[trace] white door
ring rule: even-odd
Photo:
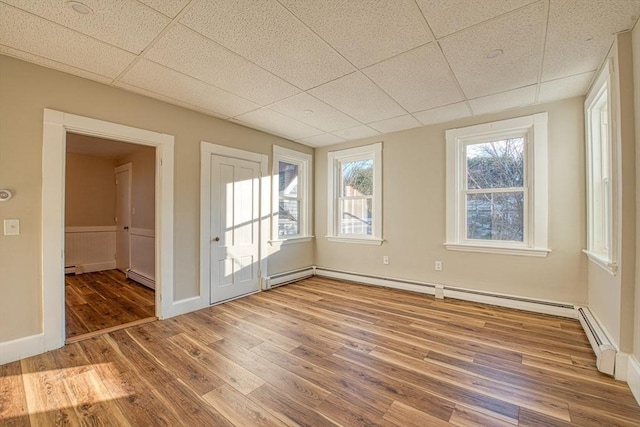
[[[215,303],[257,291],[259,290],[259,198],[260,191],[259,175],[260,165],[255,162],[216,155],[212,155],[210,183],[211,200],[210,273],[210,303]]]
[[[116,235],[116,268],[124,272],[130,267],[130,239],[129,230],[131,223],[131,164],[126,164],[116,168],[116,224],[117,228]]]

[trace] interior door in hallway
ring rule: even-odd
[[[259,206],[260,183],[259,178],[260,165],[256,162],[223,156],[211,155],[211,191],[210,282],[210,303],[215,303],[251,293],[259,290],[259,229],[260,225]]]
[[[115,168],[116,178],[116,268],[124,272],[130,267],[130,237],[129,230],[131,223],[131,179],[132,165],[129,163]]]

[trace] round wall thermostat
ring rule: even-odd
[[[9,200],[11,199],[13,195],[12,195],[11,191],[4,189],[0,189],[0,202]]]

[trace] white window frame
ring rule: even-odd
[[[328,196],[327,203],[328,207],[327,226],[328,233],[327,237],[328,241],[363,244],[381,245],[383,241],[382,232],[382,143],[378,142],[370,145],[328,152]],[[338,201],[340,193],[341,169],[340,165],[344,162],[357,161],[360,160],[373,160],[373,165],[372,228],[372,235],[339,234],[340,221],[338,217],[339,213],[339,205]]]
[[[478,252],[525,256],[546,257],[550,251],[548,247],[548,193],[547,112],[468,127],[446,130],[446,157],[447,161],[446,184],[446,241],[444,245],[448,250]],[[511,137],[525,137],[525,194],[524,231],[523,242],[517,242],[490,240],[468,239],[466,227],[466,146],[475,143],[494,141]]]
[[[593,261],[611,274],[616,275],[618,270],[617,253],[619,237],[617,232],[618,228],[618,170],[617,163],[618,151],[615,137],[616,133],[617,118],[614,81],[612,77],[613,58],[609,58],[593,84],[585,101],[585,126],[587,189],[587,247],[583,252]],[[600,117],[595,121],[594,116],[600,108],[602,97],[605,91],[608,114],[607,139],[607,147],[603,147],[607,155],[608,182],[596,182],[595,172],[596,160],[594,153],[596,143],[601,149],[600,131]],[[599,190],[608,194],[607,201],[596,206],[596,194]],[[604,209],[604,223],[597,221],[596,209]],[[600,237],[604,237],[604,242],[600,243]],[[602,184],[605,188],[595,188]]]
[[[312,195],[311,186],[312,168],[313,160],[311,155],[279,146],[275,145],[273,147],[272,182],[272,234],[270,242],[273,245],[306,242],[312,240]],[[279,236],[279,203],[280,199],[279,188],[279,162],[281,161],[298,165],[298,198],[301,202],[299,215],[300,223],[299,229],[300,233],[296,235],[284,236]]]

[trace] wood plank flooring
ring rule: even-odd
[[[117,270],[110,270],[77,275],[66,275],[65,281],[66,339],[71,338],[97,331],[155,316],[155,294],[153,290],[126,278],[125,274]]]
[[[589,344],[577,321],[448,299],[444,301],[406,292],[314,278],[188,314],[125,329],[68,345],[64,348],[0,367],[0,425],[19,425],[96,424],[127,426],[176,425],[205,426],[364,426],[638,426],[640,410],[627,385],[597,372]]]

